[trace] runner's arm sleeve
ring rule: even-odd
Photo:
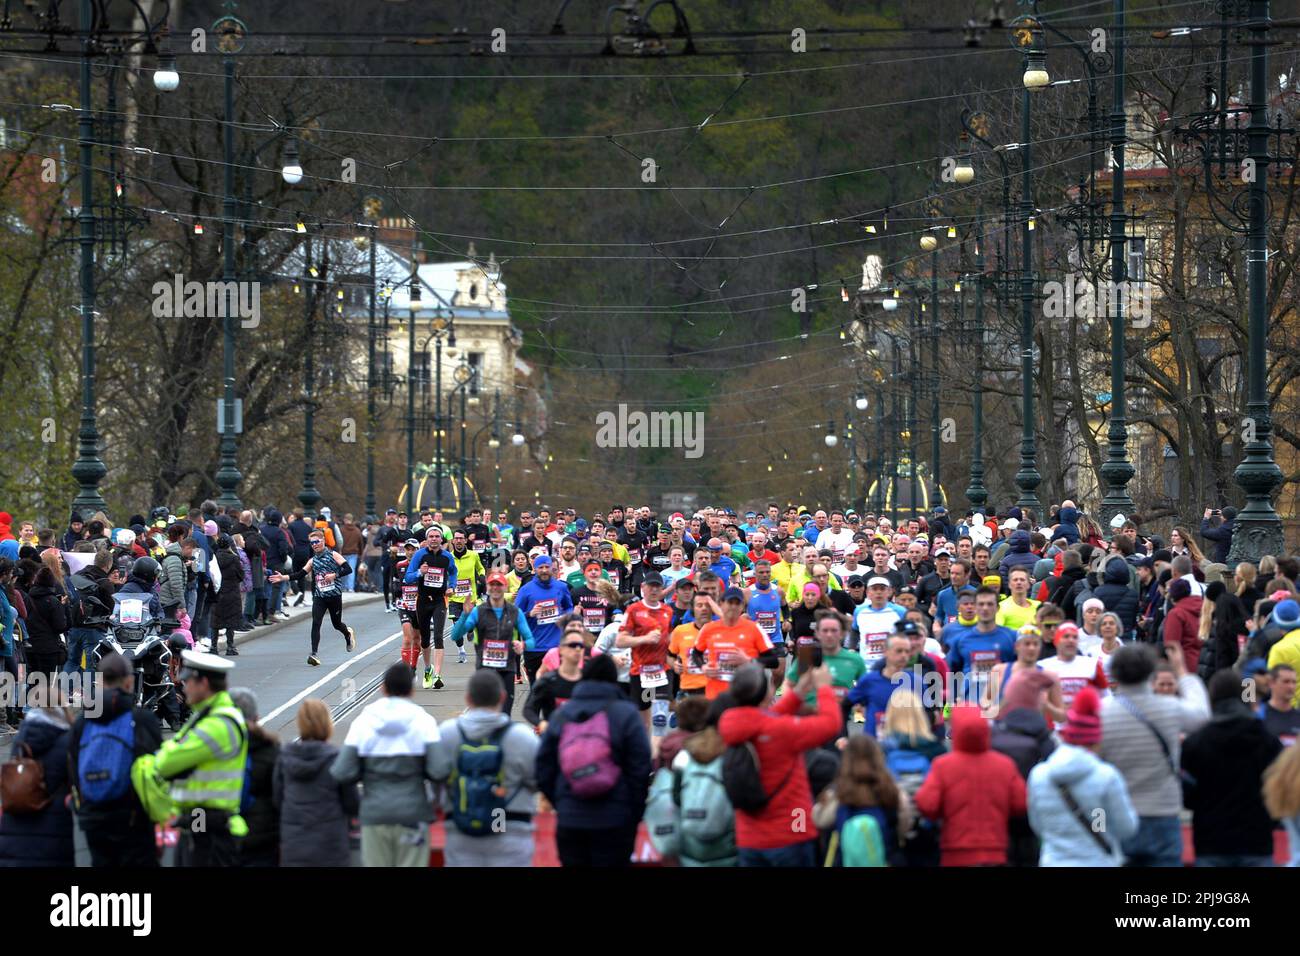
[[[544,718],[543,713],[549,714],[551,709],[551,698],[550,689],[552,682],[544,679],[537,682],[530,692],[524,706],[523,714],[525,719],[534,727],[538,726]]]
[[[446,591],[453,592],[458,580],[457,564],[453,555],[448,551],[444,549],[441,553],[446,556],[448,560]]]
[[[776,669],[779,665],[779,660],[774,649],[770,649],[760,654],[756,659],[757,662],[767,669]]]
[[[403,581],[408,584],[416,582],[419,576],[419,570],[422,564],[424,558],[428,553],[427,548],[421,546],[407,563],[407,566]]]
[[[453,641],[459,643],[462,641],[466,633],[473,629],[477,624],[477,616],[478,608],[474,607],[469,614],[462,614],[455,622],[451,636]]]
[[[868,698],[866,680],[866,674],[859,678],[846,694],[846,700],[853,705],[866,704]]]
[[[524,641],[526,651],[536,651],[534,637],[526,615],[519,613],[516,618],[516,628],[520,635]]]

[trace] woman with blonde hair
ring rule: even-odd
[[[359,798],[356,784],[340,785],[330,775],[329,768],[340,751],[330,741],[333,725],[328,706],[320,699],[308,699],[301,704],[297,714],[297,727],[301,739],[282,746],[274,771],[272,800],[280,815],[280,866],[344,867],[350,865],[349,820],[359,811]]]
[[[1239,562],[1236,567],[1234,573],[1235,593],[1245,608],[1253,609],[1256,603],[1264,594],[1256,587],[1257,573],[1255,566],[1248,562]]]
[[[900,688],[891,695],[878,734],[886,765],[901,791],[910,800],[923,783],[935,758],[947,752],[944,742],[936,737],[931,729],[930,717],[920,696],[912,690]],[[940,858],[937,828],[927,820],[913,819],[911,826],[900,830],[903,846],[903,857],[908,866],[937,866]],[[945,689],[925,687],[923,694],[943,693]]]
[[[1284,749],[1263,774],[1263,796],[1265,805],[1271,817],[1281,821],[1289,839],[1290,855],[1287,867],[1300,867],[1300,745],[1293,745]]]

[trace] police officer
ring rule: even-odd
[[[235,663],[209,653],[187,650],[182,653],[181,680],[193,714],[172,739],[165,741],[157,754],[155,768],[160,777],[172,781],[171,796],[179,807],[177,861],[178,866],[238,866],[238,841],[248,830],[239,814],[248,749],[248,734],[243,715],[227,692],[228,675]]]

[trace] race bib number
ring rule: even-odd
[[[553,599],[539,601],[534,607],[534,615],[539,624],[549,623],[559,618],[559,610],[557,601]]]
[[[643,687],[657,687],[667,685],[669,678],[663,665],[642,665],[640,675],[640,682]]]
[[[404,609],[411,610],[416,608],[418,597],[418,585],[403,585],[401,599],[398,605]]]
[[[755,622],[759,628],[769,635],[769,637],[775,634],[777,629],[777,613],[773,611],[758,611],[755,617]]]
[[[975,672],[982,673],[990,673],[995,665],[1000,662],[1000,654],[995,650],[987,649],[985,650],[972,650],[971,655],[972,668]]]
[[[867,634],[864,642],[865,650],[864,655],[869,659],[879,658],[884,655],[886,641],[888,637],[887,633]]]
[[[323,592],[331,588],[331,584],[327,583],[326,579],[327,575],[325,574],[315,574],[315,581],[316,589]]]
[[[425,586],[431,588],[441,588],[444,586],[445,574],[445,569],[441,567],[425,566],[423,574]]]
[[[609,574],[611,581],[615,588],[619,588],[620,576],[620,572],[616,569],[614,570],[608,570],[607,573]]]
[[[690,663],[691,657],[689,650],[685,651],[685,673],[691,675],[705,675],[705,670],[703,666],[695,666]]]
[[[628,559],[631,564],[636,564],[640,562],[641,556],[641,551],[638,549],[628,549]]]
[[[468,597],[471,592],[471,581],[467,579],[462,579],[457,581],[454,591],[454,595],[458,597]]]
[[[729,682],[733,679],[735,671],[747,661],[746,655],[731,651],[724,651],[718,657],[718,679]]]
[[[144,604],[142,599],[134,598],[129,598],[121,600],[121,609],[119,619],[121,624],[140,624],[143,620],[143,610]]]
[[[472,545],[474,552],[482,552],[486,550],[488,542],[481,540],[475,540]]]
[[[483,645],[482,666],[501,669],[506,667],[509,659],[509,642],[505,640],[484,640]]]
[[[596,608],[584,607],[583,612],[584,623],[588,630],[594,632],[598,632],[603,629],[605,620],[605,611],[600,608]]]
[[[670,565],[670,560],[668,556],[660,554],[654,557],[652,562],[655,567],[659,568],[663,568]]]

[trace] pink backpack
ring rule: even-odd
[[[584,721],[567,720],[561,730],[558,751],[560,768],[573,794],[584,799],[598,798],[609,793],[621,778],[621,769],[613,759],[609,720],[606,712],[602,709]]]

